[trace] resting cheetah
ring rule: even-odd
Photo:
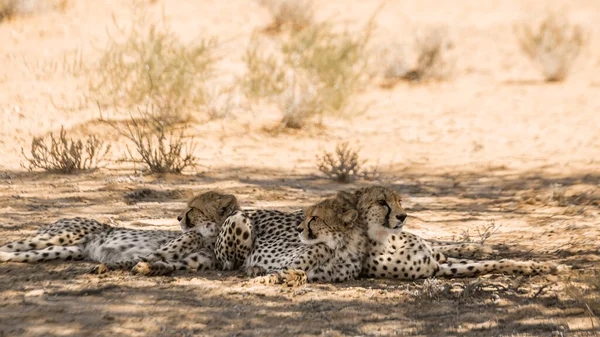
[[[555,265],[548,263],[538,263],[531,261],[524,262],[510,260],[484,261],[461,260],[445,256],[447,252],[454,253],[463,251],[461,247],[468,253],[476,250],[476,244],[453,246],[449,245],[435,246],[413,234],[401,231],[402,226],[406,220],[406,214],[402,207],[399,195],[391,189],[379,186],[375,186],[360,189],[352,193],[340,192],[337,197],[346,200],[354,198],[358,209],[361,225],[365,226],[368,238],[367,253],[363,262],[362,274],[371,277],[379,277],[403,279],[417,279],[437,276],[456,277],[465,277],[497,272],[500,273],[529,275],[555,271]]]
[[[78,218],[62,219],[39,231],[37,235],[26,240],[10,243],[0,247],[0,261],[25,262],[37,262],[57,259],[68,260],[77,260],[84,259],[102,263],[95,271],[100,272],[113,269],[131,268],[136,264],[134,271],[146,274],[151,274],[176,269],[213,269],[215,264],[213,249],[217,231],[226,217],[239,208],[235,196],[220,194],[212,191],[194,197],[189,203],[187,209],[178,217],[182,232],[117,228],[89,219]]]
[[[234,212],[225,222],[217,238],[215,249],[216,258],[223,270],[231,270],[243,268],[251,263],[267,268],[280,266],[280,262],[277,257],[282,254],[283,248],[289,242],[300,242],[295,230],[304,218],[304,212],[300,210],[295,212],[284,212],[272,210],[246,210]]]
[[[249,276],[254,276],[266,273],[270,274],[255,280],[261,283],[283,283],[289,285],[299,285],[309,281],[340,282],[356,278],[360,274],[362,258],[365,244],[365,235],[360,227],[356,226],[358,214],[350,202],[332,197],[308,208],[304,219],[297,228],[278,228],[282,230],[287,230],[289,234],[285,235],[276,231],[263,235],[257,234],[255,246],[245,265]],[[300,233],[295,235],[289,235],[294,232]],[[290,238],[285,241],[282,237]]]

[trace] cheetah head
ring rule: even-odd
[[[300,234],[300,239],[303,243],[312,245],[319,243],[324,243],[330,248],[334,250],[344,244],[346,238],[355,227],[356,222],[358,218],[358,213],[354,206],[345,200],[341,200],[337,198],[332,198],[319,202],[318,204],[308,207],[304,221],[299,225],[297,229]]]
[[[353,193],[359,214],[361,222],[366,225],[369,237],[376,240],[391,234],[401,231],[406,222],[407,215],[401,204],[401,198],[397,192],[390,188],[379,186],[372,186],[357,190]],[[352,194],[347,192],[339,192],[338,197],[343,197],[348,199],[352,199]]]
[[[182,232],[192,231],[197,231],[202,235],[206,237],[215,237],[226,218],[235,211],[240,209],[236,197],[229,194],[223,194],[213,191],[209,191],[196,196],[189,201],[188,206],[177,218],[180,224]]]

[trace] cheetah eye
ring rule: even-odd
[[[379,200],[377,201],[380,205],[384,206],[387,205],[386,201],[384,200]]]

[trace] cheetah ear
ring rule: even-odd
[[[344,202],[348,203],[354,207],[356,206],[358,201],[358,197],[353,193],[348,192],[344,191],[339,191],[336,197],[339,199],[343,200]]]
[[[362,187],[364,188],[360,188],[354,191],[354,195],[358,203],[358,199],[366,192],[369,187]]]
[[[309,206],[304,210],[305,216],[305,218],[307,218],[312,215],[313,212],[315,207],[313,206]]]
[[[224,216],[229,216],[231,213],[240,208],[238,204],[237,199],[234,195],[229,194],[221,197],[219,201],[218,207],[217,209],[219,216],[223,217]]]
[[[352,228],[355,224],[355,222],[358,217],[358,211],[353,209],[349,210],[342,214],[340,216],[346,227],[347,228]]]

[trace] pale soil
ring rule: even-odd
[[[117,165],[92,173],[68,176],[26,172],[20,152],[36,136],[65,127],[76,134],[100,132],[120,151],[123,140],[95,120],[99,115],[94,106],[74,108],[85,79],[49,69],[48,64],[79,49],[91,63],[106,40],[112,12],[119,22],[127,22],[129,11],[122,1],[71,1],[65,12],[50,9],[0,24],[0,243],[31,235],[40,225],[63,217],[84,216],[134,227],[176,229],[175,217],[191,194],[214,187],[238,195],[244,207],[262,207],[289,210],[303,207],[339,190],[371,184],[363,181],[350,185],[337,185],[318,176],[314,156],[344,140],[360,146],[362,157],[379,166],[383,182],[397,188],[406,198],[404,203],[411,216],[407,230],[432,238],[454,240],[466,231],[477,240],[477,230],[493,222],[501,228],[487,241],[498,250],[497,257],[553,261],[572,267],[565,275],[528,277],[494,276],[461,280],[440,280],[449,290],[432,299],[420,294],[424,283],[365,279],[337,285],[313,284],[297,289],[257,286],[235,273],[177,274],[173,277],[145,278],[118,271],[101,277],[87,274],[92,263],[0,264],[0,336],[267,336],[319,335],[540,336],[596,336],[600,323],[586,308],[569,297],[564,287],[581,274],[600,269],[600,100],[598,96],[600,57],[596,51],[600,41],[600,6],[597,1],[451,1],[389,2],[378,17],[375,47],[382,48],[394,41],[409,43],[413,32],[425,26],[445,24],[456,43],[457,64],[454,78],[445,82],[380,89],[375,81],[359,98],[372,106],[365,114],[347,119],[326,119],[327,127],[274,135],[263,130],[279,118],[270,110],[239,111],[236,118],[193,124],[202,166],[182,176],[144,177],[142,183],[127,166]],[[178,1],[172,0],[145,7],[158,14],[163,3],[167,20],[185,40],[205,33],[227,39],[219,67],[226,78],[244,70],[239,57],[253,29],[267,25],[268,13],[253,1]],[[514,23],[544,8],[561,9],[589,30],[588,47],[581,54],[567,82],[547,85],[517,47],[513,32]],[[339,17],[353,24],[364,23],[377,5],[374,1],[329,1],[320,7],[319,18]],[[128,199],[128,193],[144,188],[158,191],[145,200]],[[558,183],[567,189],[564,207],[550,198]]]

